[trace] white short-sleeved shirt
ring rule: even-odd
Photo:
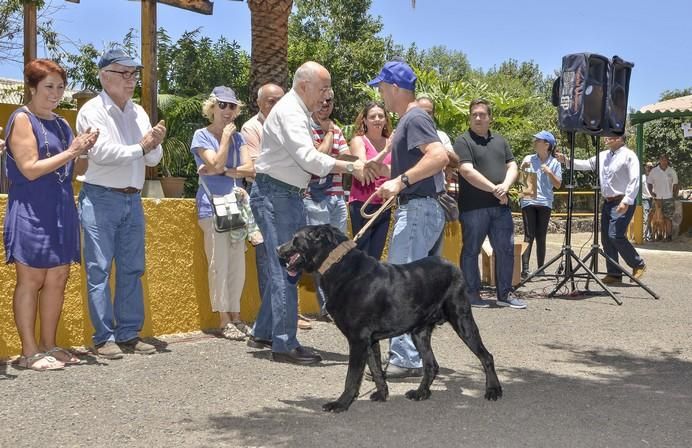
[[[665,170],[661,170],[660,166],[656,166],[651,170],[647,179],[647,184],[651,184],[653,188],[651,192],[655,194],[657,199],[668,199],[673,198],[673,185],[679,184],[677,174],[674,169],[670,166]]]

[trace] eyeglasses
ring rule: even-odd
[[[136,80],[140,78],[140,72],[138,71],[125,71],[109,70],[105,70],[103,71],[120,74],[123,79],[127,80],[134,79]]]
[[[237,104],[228,102],[218,101],[217,104],[220,110],[225,110],[227,106],[230,110],[234,110],[237,108]]]

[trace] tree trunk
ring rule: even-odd
[[[251,59],[250,90],[251,101],[249,107],[253,113],[257,111],[257,106],[255,101],[257,89],[264,84],[271,82],[287,88],[288,80],[288,65],[287,60],[288,38],[288,20],[292,6],[293,0],[247,0],[251,13],[252,42]]]

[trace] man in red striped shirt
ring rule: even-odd
[[[307,189],[304,201],[308,225],[330,224],[345,233],[347,220],[347,205],[345,200],[341,174],[331,173],[324,177],[312,176]],[[312,114],[311,120],[313,140],[317,149],[321,152],[335,157],[348,152],[349,148],[341,130],[334,124],[330,117],[334,107],[333,93],[323,102],[320,110]],[[326,318],[325,301],[321,290],[318,286],[317,294],[321,310],[321,315]]]

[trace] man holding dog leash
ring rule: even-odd
[[[405,264],[427,257],[444,228],[445,214],[438,200],[439,195],[444,192],[444,179],[443,170],[448,162],[447,152],[441,143],[431,117],[417,105],[415,95],[416,76],[405,62],[391,61],[386,63],[380,74],[368,85],[377,86],[386,108],[398,114],[400,120],[392,141],[391,179],[383,184],[375,193],[385,199],[398,195],[398,206],[389,251],[388,262],[394,264]],[[390,353],[388,365],[385,369],[387,379],[422,376],[422,362],[410,336],[406,334],[390,340]]]

